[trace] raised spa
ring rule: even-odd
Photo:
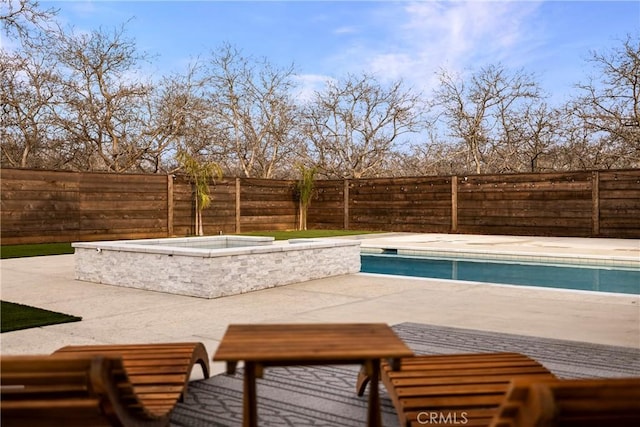
[[[242,293],[315,279],[360,272],[360,245],[359,241],[336,239],[296,239],[285,241],[274,241],[272,237],[223,236],[88,242],[77,242],[72,245],[75,249],[75,275],[77,280],[206,298],[214,298]]]

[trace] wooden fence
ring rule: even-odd
[[[350,229],[423,232],[596,237],[640,238],[640,169],[625,170],[530,174],[448,176],[316,181],[315,194],[308,212],[308,229]],[[189,235],[194,233],[194,220],[192,186],[183,178],[163,175],[112,174],[12,169],[1,169],[1,244],[12,244],[144,238]],[[294,181],[232,178],[220,180],[212,187],[213,203],[203,214],[205,233],[212,234],[262,230],[296,229],[299,214],[294,192]]]

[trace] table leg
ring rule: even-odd
[[[243,427],[257,427],[258,423],[257,418],[257,398],[256,375],[256,365],[252,362],[245,362],[244,383],[243,408]]]
[[[368,420],[368,427],[382,427],[380,402],[379,397],[379,387],[380,365],[380,359],[373,359],[366,362],[366,370],[369,376],[369,397]]]

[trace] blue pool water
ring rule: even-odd
[[[361,254],[361,272],[468,281],[582,290],[634,294],[640,294],[640,270],[620,268],[568,266],[504,262],[481,260],[459,260],[422,257],[410,257],[399,255],[373,254]]]

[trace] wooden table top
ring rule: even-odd
[[[388,325],[383,323],[324,323],[320,324],[234,324],[229,326],[213,358],[214,361],[286,362],[316,362],[355,361],[371,359],[396,358],[411,356],[413,353]]]

